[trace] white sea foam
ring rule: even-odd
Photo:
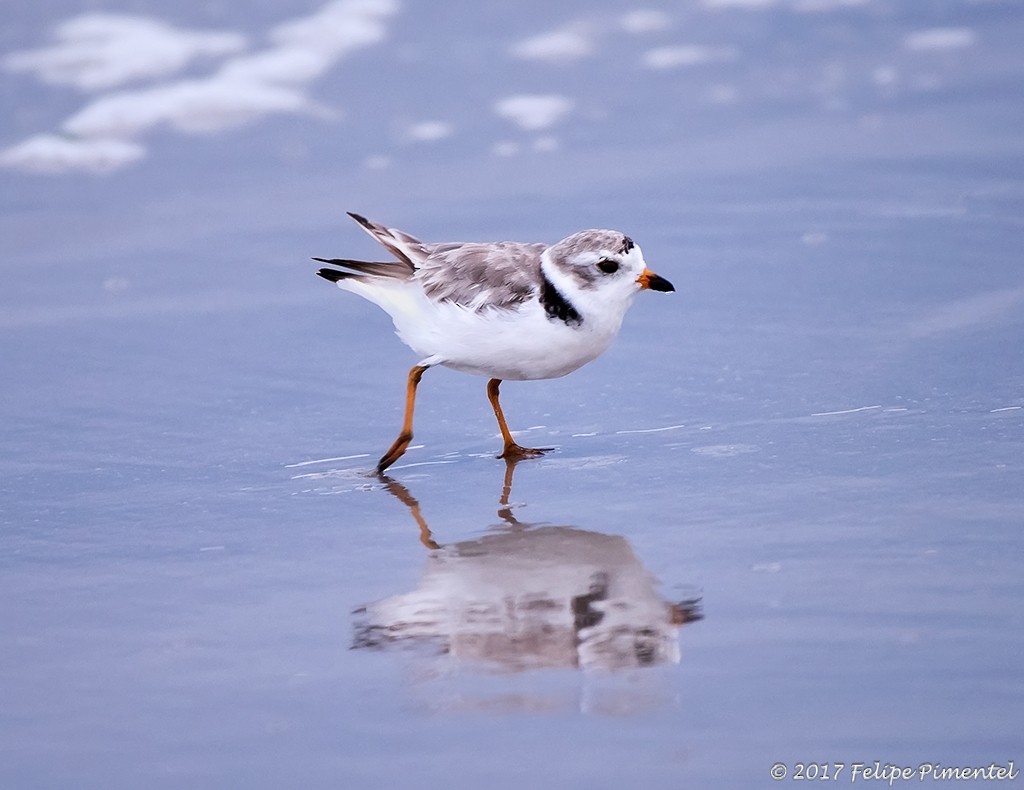
[[[182,132],[195,133],[216,132],[239,126],[268,114],[314,112],[314,106],[301,89],[255,82],[247,83],[220,78],[180,81],[147,89],[109,94],[97,100],[69,118],[62,126],[65,133],[83,138],[103,137],[129,139],[137,137],[157,127],[166,126]]]
[[[145,155],[145,148],[135,142],[108,138],[76,139],[48,133],[33,136],[0,152],[0,166],[34,173],[58,173],[70,170],[79,170],[100,173],[110,172],[142,159]]]
[[[285,465],[285,468],[296,468],[327,463],[331,463],[339,461],[352,460],[367,457],[370,455],[362,452],[362,454],[308,460]]]
[[[55,42],[49,47],[11,53],[3,59],[3,68],[9,72],[31,74],[50,84],[69,85],[88,91],[107,89],[137,80],[164,77],[177,73],[197,59],[233,55],[245,49],[247,39],[240,33],[181,30],[156,19],[134,15],[94,12],[76,16],[58,25],[54,32]]]
[[[684,424],[677,424],[668,426],[642,429],[638,429],[620,430],[614,432],[617,434],[639,434],[663,432],[674,430],[686,427]]]
[[[873,410],[881,409],[882,405],[873,405],[833,411],[814,413],[810,416],[818,417],[823,416],[832,416],[849,414]]]
[[[107,173],[143,158],[146,149],[136,139],[159,127],[189,133],[209,133],[227,130],[273,114],[302,114],[328,116],[334,114],[309,98],[309,85],[353,51],[378,43],[387,36],[386,21],[399,10],[396,0],[332,0],[310,15],[283,22],[269,31],[270,47],[228,58],[209,76],[163,82],[152,86],[103,94],[62,123],[63,137],[43,134],[0,152],[1,166],[34,171],[88,170]],[[158,21],[133,18],[145,32],[134,45],[121,16],[116,36],[108,31],[105,39],[119,41],[118,54],[151,43],[156,31],[177,44],[177,60],[166,53],[159,67],[165,73],[198,54],[236,52],[244,40],[225,34],[181,33]],[[67,56],[49,55],[51,71],[43,71],[38,51],[33,62],[27,53],[6,62],[7,67],[28,70],[30,61],[40,78],[81,79],[95,85],[117,85],[141,70],[127,54],[109,55],[92,70],[73,69]],[[93,27],[101,20],[110,16],[94,15]]]
[[[531,95],[524,94],[511,96],[500,100],[493,106],[498,115],[511,121],[521,128],[528,131],[537,131],[549,128],[557,124],[572,111],[574,104],[570,99],[559,95]]]
[[[735,60],[736,52],[733,48],[723,47],[713,47],[698,45],[675,45],[650,49],[643,55],[643,63],[648,68],[662,70]]]
[[[407,131],[407,136],[412,140],[422,142],[434,142],[451,136],[454,132],[454,126],[450,123],[443,121],[429,120],[416,123],[410,126]]]
[[[975,44],[977,37],[973,29],[960,27],[951,27],[949,28],[933,28],[916,31],[907,35],[904,39],[904,46],[911,51],[943,51],[966,48]]]
[[[510,47],[510,53],[517,58],[554,63],[570,62],[590,56],[595,50],[594,34],[581,22],[565,27],[536,35],[518,42]]]
[[[671,26],[671,18],[664,12],[651,9],[637,9],[626,13],[620,17],[620,26],[627,32],[634,34],[641,34],[657,32],[667,29]]]

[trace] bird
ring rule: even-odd
[[[347,214],[395,258],[387,262],[313,257],[314,261],[327,265],[315,274],[374,303],[391,316],[398,337],[421,358],[408,372],[404,417],[401,432],[376,465],[380,475],[404,454],[412,439],[416,393],[424,372],[436,365],[487,378],[486,393],[505,445],[499,457],[512,462],[542,455],[554,448],[524,448],[513,439],[499,401],[500,384],[506,380],[539,380],[563,377],[603,354],[619,332],[625,314],[640,290],[671,292],[674,285],[648,268],[639,245],[622,232],[602,229],[582,230],[552,244],[504,241],[429,243],[351,212]]]

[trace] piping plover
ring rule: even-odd
[[[674,291],[672,284],[647,268],[640,247],[620,231],[584,229],[551,246],[541,243],[498,242],[425,243],[397,229],[385,227],[351,212],[350,216],[397,259],[384,262],[313,258],[334,268],[319,268],[318,275],[378,305],[392,317],[399,338],[423,358],[408,373],[405,414],[401,433],[376,466],[381,473],[404,454],[411,440],[416,389],[424,372],[435,364],[489,378],[486,391],[505,443],[501,457],[514,460],[543,454],[547,449],[524,448],[513,440],[499,402],[499,385],[504,380],[532,380],[562,377],[603,354],[617,334],[627,310],[640,290]]]

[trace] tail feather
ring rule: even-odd
[[[316,257],[312,260],[351,270],[350,272],[339,272],[340,278],[347,277],[356,277],[360,275],[403,280],[408,278],[411,273],[407,267],[397,262],[371,262],[346,259],[327,259]],[[326,277],[322,272],[335,272],[331,269],[322,269],[317,273]]]
[[[347,279],[366,281],[373,279],[408,280],[415,274],[418,265],[429,257],[431,251],[421,241],[399,230],[375,223],[358,214],[348,212],[350,216],[357,222],[375,239],[396,257],[396,261],[387,262],[373,261],[361,261],[349,259],[329,259],[314,257],[313,260],[340,268],[322,268],[317,271],[318,275],[334,283]]]
[[[348,212],[349,216],[358,223],[375,239],[381,244],[408,268],[410,274],[416,270],[418,264],[429,256],[429,250],[420,240],[395,228],[389,228],[371,221],[360,215],[352,212]]]

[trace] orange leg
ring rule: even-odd
[[[382,473],[404,454],[413,437],[412,427],[416,390],[424,372],[428,369],[428,366],[413,366],[409,373],[407,387],[405,415],[401,432],[389,449],[379,461],[377,467],[377,472]]]
[[[499,388],[502,380],[494,378],[489,380],[487,387],[487,394],[499,426],[500,431],[504,441],[504,451],[497,457],[511,460],[518,460],[542,455],[553,448],[526,448],[519,445],[515,442],[509,430],[499,402]]]

